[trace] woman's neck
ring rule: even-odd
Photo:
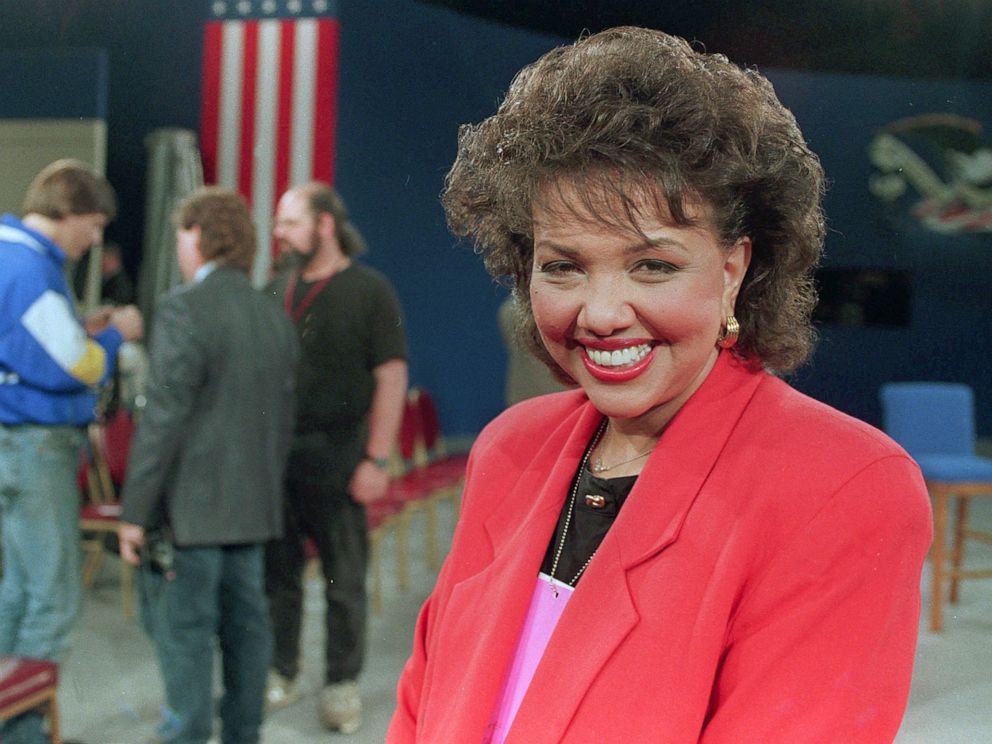
[[[611,478],[639,474],[658,440],[660,432],[656,435],[639,433],[624,433],[616,429],[613,420],[608,420],[605,431],[590,456],[590,470],[601,477]]]

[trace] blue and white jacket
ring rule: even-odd
[[[97,385],[110,377],[122,338],[117,328],[109,327],[93,338],[88,338],[71,300],[62,269],[65,259],[63,251],[47,237],[24,226],[18,219],[8,214],[0,218],[0,424],[84,425],[93,419]]]

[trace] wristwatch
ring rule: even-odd
[[[364,459],[371,462],[375,465],[382,470],[388,470],[389,464],[388,458],[382,457],[375,457],[367,453],[366,454]]]

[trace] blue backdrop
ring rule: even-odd
[[[945,235],[929,230],[907,216],[895,219],[867,190],[872,169],[866,151],[877,130],[900,118],[935,112],[957,113],[992,125],[992,84],[904,80],[858,76],[769,71],[782,101],[793,110],[812,148],[819,153],[830,182],[825,203],[829,226],[825,262],[826,266],[901,269],[911,272],[912,294],[909,325],[901,329],[821,325],[821,340],[812,362],[793,377],[794,385],[841,409],[877,425],[881,420],[877,392],[883,381],[912,379],[962,381],[975,387],[980,434],[992,437],[992,374],[988,373],[992,350],[992,334],[986,326],[992,306],[992,234]]]

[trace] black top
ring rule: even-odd
[[[569,527],[554,576],[554,578],[569,584],[600,544],[613,523],[637,479],[636,475],[613,478],[601,478],[592,474],[587,468],[583,468],[576,493],[575,504]],[[563,504],[556,528],[542,564],[541,571],[550,575],[555,555],[562,538],[562,533],[572,497],[571,488]],[[587,495],[595,498],[586,499]]]
[[[298,371],[297,393],[298,397],[297,433],[323,432],[341,441],[352,441],[361,429],[371,404],[374,387],[373,368],[392,359],[405,359],[407,355],[405,328],[398,300],[390,282],[378,271],[353,261],[349,266],[333,276],[304,309],[300,305],[316,284],[298,279],[290,307],[303,309],[296,323],[303,351]],[[280,304],[284,304],[290,274],[286,273],[275,279],[268,289]]]
[[[301,357],[297,375],[297,406],[296,429],[287,471],[295,477],[320,485],[324,492],[343,495],[352,473],[364,456],[367,438],[367,418],[375,388],[374,368],[393,359],[406,359],[407,353],[404,323],[399,303],[391,284],[381,273],[354,260],[350,265],[327,279],[309,282],[296,278],[292,271],[282,273],[270,284],[268,290],[293,319],[300,340]]]

